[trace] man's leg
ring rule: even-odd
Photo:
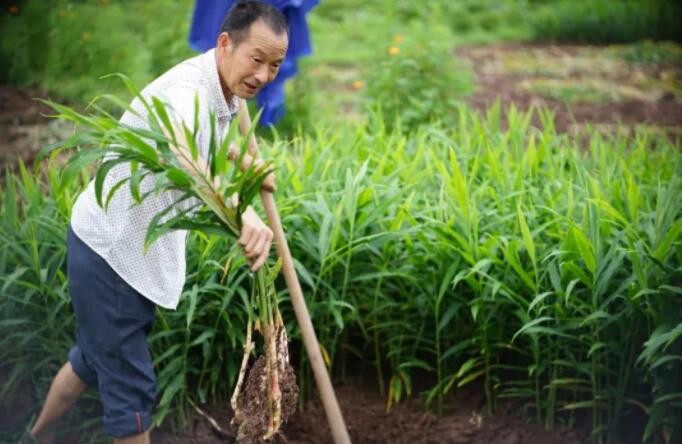
[[[86,384],[98,390],[103,409],[103,426],[106,433],[117,443],[148,443],[152,416],[156,400],[155,374],[146,336],[151,330],[155,315],[156,305],[131,287],[105,260],[89,247],[70,230],[68,264],[69,286],[77,325],[76,344],[68,354],[73,369]]]
[[[87,387],[87,386],[73,370],[71,365],[68,361],[60,370],[55,377],[48,392],[43,408],[37,420],[29,434],[41,444],[51,444],[54,440],[56,429],[56,422],[60,418],[71,408],[80,397]]]

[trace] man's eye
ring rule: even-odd
[[[260,58],[254,57],[251,59],[256,63],[262,63],[262,60]]]

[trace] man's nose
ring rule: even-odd
[[[268,69],[267,65],[263,64],[259,67],[259,68],[257,72],[255,73],[255,77],[259,83],[261,85],[262,85],[268,82]]]

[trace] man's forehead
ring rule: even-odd
[[[286,50],[288,43],[288,36],[286,32],[279,34],[274,31],[265,23],[261,20],[257,20],[249,26],[247,37],[245,40],[250,43],[256,48],[262,50],[281,49]]]
[[[260,45],[256,44],[251,47],[252,52],[258,55],[262,56],[273,55],[277,55],[281,53],[282,57],[286,53],[287,47],[286,45],[270,45],[266,44]]]

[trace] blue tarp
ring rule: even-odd
[[[293,77],[297,71],[297,58],[312,53],[312,49],[305,14],[318,4],[320,0],[263,0],[279,9],[288,19],[290,28],[289,39],[289,45],[285,60],[281,66],[278,76],[272,83],[265,86],[257,96],[257,103],[263,110],[260,120],[260,124],[265,125],[275,124],[284,115],[285,109],[284,83],[286,79]],[[221,24],[229,8],[233,5],[234,0],[196,0],[192,24],[189,37],[189,42],[192,48],[198,51],[205,51],[215,47]]]

